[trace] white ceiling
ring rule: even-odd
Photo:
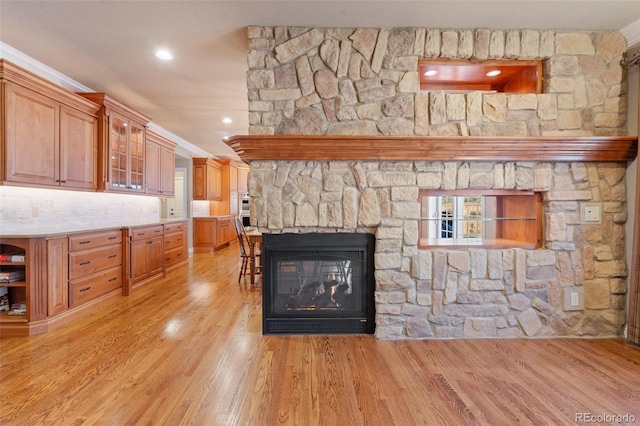
[[[0,0],[0,41],[95,91],[104,91],[153,119],[153,123],[217,157],[238,158],[221,140],[225,135],[248,134],[248,120],[246,84],[247,52],[246,27],[250,25],[324,27],[393,27],[606,30],[634,27],[640,20],[640,0],[587,1],[513,0],[489,1],[397,1],[354,0],[346,1],[242,1],[185,0],[163,1],[24,1]],[[154,48],[164,45],[174,52],[175,60],[165,64],[154,57]],[[222,117],[231,117],[233,124],[223,124]]]

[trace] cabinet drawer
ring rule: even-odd
[[[173,249],[178,247],[182,247],[185,243],[184,239],[184,235],[181,231],[180,233],[175,233],[164,236],[164,247],[165,251]]]
[[[70,279],[75,279],[122,264],[122,245],[110,245],[112,246],[101,247],[76,253],[70,253],[69,270],[69,275]]]
[[[164,224],[164,230],[165,234],[169,233],[180,232],[184,229],[184,225],[183,221],[178,223]]]
[[[111,291],[122,287],[122,266],[117,266],[77,280],[70,281],[69,300],[70,307],[74,307],[87,302],[105,294]]]
[[[222,219],[218,218],[217,221],[218,227],[229,226],[233,226],[234,219],[232,218],[224,218]]]
[[[130,229],[130,236],[132,241],[136,241],[138,240],[152,238],[161,235],[163,235],[164,231],[163,225],[158,225],[154,226],[133,228]]]
[[[164,264],[165,268],[169,267],[186,259],[187,255],[187,251],[183,247],[177,248],[170,250],[164,252],[165,259]]]
[[[97,232],[71,236],[69,238],[69,252],[89,249],[123,242],[122,241],[122,232],[119,230],[112,230],[114,231]]]

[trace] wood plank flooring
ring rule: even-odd
[[[193,254],[188,264],[169,273],[164,279],[134,290],[133,294],[69,325],[37,337],[0,339],[0,425],[385,425],[567,425],[579,423],[579,414],[634,416],[636,424],[640,423],[640,351],[619,340],[558,339],[508,339],[382,341],[368,335],[330,336],[261,336],[261,287],[237,282],[239,251],[234,244],[213,254]]]

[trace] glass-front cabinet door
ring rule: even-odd
[[[127,177],[128,135],[128,123],[124,118],[113,113],[110,118],[109,153],[109,163],[110,167],[109,178],[109,189],[124,191],[127,189]]]
[[[112,112],[110,116],[109,157],[109,190],[126,191],[144,192],[144,165],[145,131],[144,126]]]
[[[130,163],[130,183],[129,188],[131,191],[144,192],[144,179],[145,145],[145,132],[144,127],[132,121],[130,123],[129,159]]]

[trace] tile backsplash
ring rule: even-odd
[[[155,197],[137,195],[74,191],[6,186],[0,186],[0,234],[7,234],[45,228],[94,227],[115,226],[156,221],[160,218],[160,200]]]

